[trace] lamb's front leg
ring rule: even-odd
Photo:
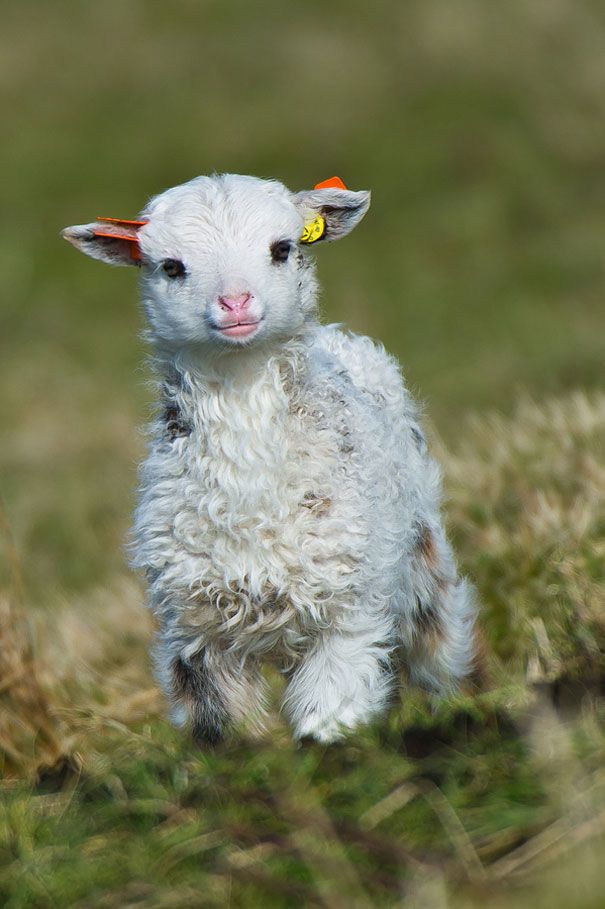
[[[173,705],[172,718],[178,726],[190,726],[193,740],[200,745],[215,744],[223,738],[230,725],[241,722],[257,730],[261,726],[264,713],[264,695],[262,678],[257,665],[234,654],[210,645],[191,653],[189,648],[184,648],[175,655],[173,649],[163,654],[161,644],[156,651],[161,668],[160,674],[165,690]]]
[[[323,633],[313,648],[304,658],[290,679],[284,699],[284,706],[292,724],[296,739],[311,737],[323,743],[333,742],[342,737],[345,732],[366,723],[383,710],[394,681],[394,674],[390,666],[390,634],[385,622],[374,625],[367,616],[364,621],[357,621],[350,627]]]

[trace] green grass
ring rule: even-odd
[[[467,426],[464,445],[441,455],[446,471],[451,526],[465,568],[479,585],[490,683],[433,709],[419,692],[404,691],[387,719],[333,747],[294,747],[277,710],[281,681],[271,676],[274,721],[265,737],[254,742],[240,729],[219,749],[199,752],[163,719],[164,705],[150,678],[146,651],[152,627],[141,606],[139,588],[122,572],[111,584],[48,609],[29,611],[29,633],[14,634],[26,609],[19,603],[18,562],[13,558],[13,594],[0,626],[10,684],[0,691],[0,745],[6,772],[0,821],[0,902],[8,907],[67,906],[259,906],[324,905],[387,906],[423,904],[440,907],[433,889],[458,907],[476,907],[489,897],[503,906],[568,905],[579,861],[588,886],[584,902],[575,893],[573,906],[591,906],[591,894],[601,894],[602,835],[605,828],[603,702],[601,696],[605,642],[602,468],[599,461],[605,437],[605,398],[578,394],[539,406],[524,401],[509,420],[495,415]]]
[[[0,149],[0,261],[3,283],[0,341],[0,490],[2,497],[0,580],[0,749],[5,763],[0,814],[0,903],[8,907],[365,906],[602,906],[603,754],[604,546],[603,249],[605,230],[605,5],[599,0],[510,0],[426,0],[284,4],[179,0],[169,3],[9,0],[2,11],[0,83],[4,134]],[[338,172],[352,188],[373,189],[371,214],[348,240],[318,251],[324,316],[380,338],[402,361],[409,384],[425,402],[446,472],[449,524],[464,567],[478,585],[493,677],[490,692],[462,697],[433,716],[419,694],[406,695],[387,722],[353,737],[342,748],[295,750],[279,720],[262,744],[239,737],[217,754],[200,754],[167,725],[147,664],[148,627],[139,586],[126,572],[123,551],[149,403],[134,274],[86,260],[58,238],[61,227],[100,215],[133,216],[155,191],[213,169],[279,177],[296,190]],[[467,412],[502,413],[467,424]],[[64,770],[39,769],[69,754]]]

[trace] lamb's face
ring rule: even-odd
[[[170,190],[155,198],[143,214],[149,222],[138,232],[141,251],[143,302],[154,336],[173,344],[251,345],[269,338],[287,338],[298,332],[313,306],[313,279],[309,261],[301,252],[299,240],[303,227],[303,215],[282,184],[229,175],[216,178],[203,177]]]
[[[288,339],[299,332],[315,311],[315,285],[312,261],[308,255],[308,239],[333,240],[345,235],[360,221],[369,206],[370,194],[331,187],[293,194],[278,182],[231,174],[197,178],[154,197],[137,222],[100,220],[66,229],[62,235],[88,255],[115,264],[141,265],[143,302],[152,333],[158,342],[175,347],[201,345],[226,349],[259,344],[272,339]],[[321,224],[320,234],[302,237],[305,226],[314,221]]]

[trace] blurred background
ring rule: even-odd
[[[52,653],[54,681],[68,691],[78,673],[96,707],[111,700],[100,681],[110,670],[85,670],[66,656],[97,636],[94,617],[133,602],[133,619],[118,621],[120,645],[135,641],[137,659],[148,674],[139,608],[141,592],[126,570],[123,546],[129,522],[150,397],[134,270],[112,269],[79,255],[58,236],[62,227],[102,215],[133,218],[151,195],[199,174],[222,170],[277,178],[296,191],[338,173],[351,189],[372,189],[372,209],[349,239],[317,250],[324,317],[376,337],[401,359],[408,384],[420,398],[445,448],[459,444],[468,413],[498,410],[503,416],[498,452],[514,432],[519,397],[545,401],[582,389],[592,402],[602,385],[605,350],[603,239],[605,232],[605,5],[603,0],[395,0],[284,3],[205,0],[8,1],[1,6],[0,87],[2,102],[0,263],[4,282],[0,299],[0,481],[2,497],[2,591],[23,612],[35,660],[46,647],[50,627],[68,610],[62,641]],[[472,562],[466,518],[452,528],[494,616],[510,594],[494,560]],[[142,684],[124,654],[115,699]],[[593,518],[601,534],[590,550],[595,584],[599,584],[604,521],[602,508]],[[582,450],[553,485],[559,490],[588,456]],[[555,407],[534,424],[540,435],[561,412]],[[488,441],[483,448],[486,475],[497,449]],[[480,483],[477,470],[467,470],[462,486]],[[5,905],[31,905],[26,890]],[[595,502],[604,489],[591,466]],[[568,421],[581,409],[577,398],[564,412]],[[485,516],[474,545],[486,545]],[[521,473],[528,449],[519,443]],[[45,899],[29,881],[38,905]],[[601,440],[590,456],[599,463]],[[447,490],[456,499],[455,479]]]

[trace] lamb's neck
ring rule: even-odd
[[[157,374],[170,385],[175,385],[196,395],[211,395],[217,391],[224,395],[246,396],[251,389],[269,384],[275,384],[281,376],[282,384],[291,385],[303,372],[312,331],[308,331],[279,344],[268,344],[225,351],[183,346],[173,350],[157,346],[152,358]]]
[[[178,375],[192,378],[196,384],[221,382],[225,385],[247,383],[266,369],[271,369],[274,363],[290,363],[308,348],[319,326],[315,319],[308,319],[295,334],[288,338],[274,338],[248,346],[235,347],[205,343],[173,345],[146,335],[152,346],[151,359],[159,375]]]
[[[268,356],[259,349],[237,351],[235,356],[211,363],[206,360],[200,363],[195,357],[184,353],[164,363],[164,393],[194,428],[207,458],[217,463],[222,477],[229,473],[229,465],[233,472],[255,473],[260,481],[260,472],[268,478],[283,467],[288,447],[288,421],[306,372],[306,344],[299,339],[282,345]]]

